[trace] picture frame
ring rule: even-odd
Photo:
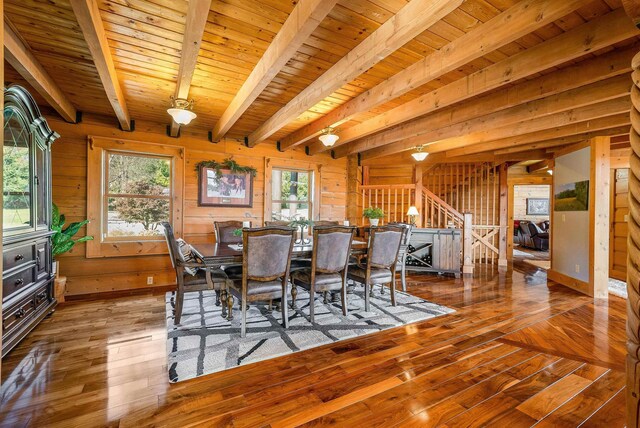
[[[556,184],[554,191],[554,211],[589,211],[589,180],[582,180],[582,181],[563,184]]]
[[[203,206],[226,207],[244,207],[251,208],[253,205],[253,174],[246,172],[234,172],[229,169],[221,169],[219,176],[217,169],[201,165],[198,171],[198,205]]]
[[[549,205],[549,198],[526,198],[526,215],[539,215],[541,216],[550,214]]]

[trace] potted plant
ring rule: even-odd
[[[74,240],[73,238],[83,226],[89,223],[89,219],[79,222],[70,223],[65,229],[65,215],[59,213],[59,210],[56,204],[52,204],[52,222],[51,227],[53,232],[52,239],[53,274],[57,275],[59,271],[58,267],[58,263],[55,259],[59,255],[69,251],[78,243],[93,240],[93,236],[86,236]]]
[[[243,235],[243,229],[241,228],[236,228],[238,229],[234,229],[232,233],[234,237],[242,237]],[[243,243],[241,240],[237,245],[240,247],[244,246],[243,245]]]
[[[368,218],[371,226],[378,226],[379,220],[379,219],[384,218],[384,213],[382,209],[378,207],[369,207],[363,210],[363,217]]]

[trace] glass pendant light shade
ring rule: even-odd
[[[324,146],[329,147],[333,146],[338,140],[340,136],[333,134],[333,130],[331,128],[327,128],[322,135],[319,136],[319,140],[323,143]]]
[[[187,125],[198,116],[191,110],[193,106],[193,100],[189,100],[178,98],[172,98],[172,107],[167,110],[167,111],[172,117],[175,122],[180,125]]]
[[[412,153],[412,157],[418,162],[423,161],[426,159],[429,154],[430,153],[424,152],[422,150],[423,146],[419,146],[417,147],[416,148],[416,152]]]

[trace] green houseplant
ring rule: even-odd
[[[371,225],[373,226],[377,226],[379,222],[379,219],[384,218],[384,213],[382,209],[378,207],[369,207],[363,210],[363,217],[368,218]]]
[[[70,224],[65,228],[65,215],[60,213],[56,204],[52,204],[52,219],[51,226],[54,233],[52,236],[52,256],[54,260],[53,274],[57,273],[57,261],[54,259],[59,255],[71,250],[77,242],[78,243],[93,240],[93,236],[86,236],[76,239],[72,239],[84,225],[89,224],[89,220],[84,220],[80,222],[74,222]]]

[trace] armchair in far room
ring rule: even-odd
[[[534,249],[542,251],[547,251],[549,248],[549,233],[544,231],[536,224],[532,222],[528,222],[528,226],[530,234],[532,244]]]

